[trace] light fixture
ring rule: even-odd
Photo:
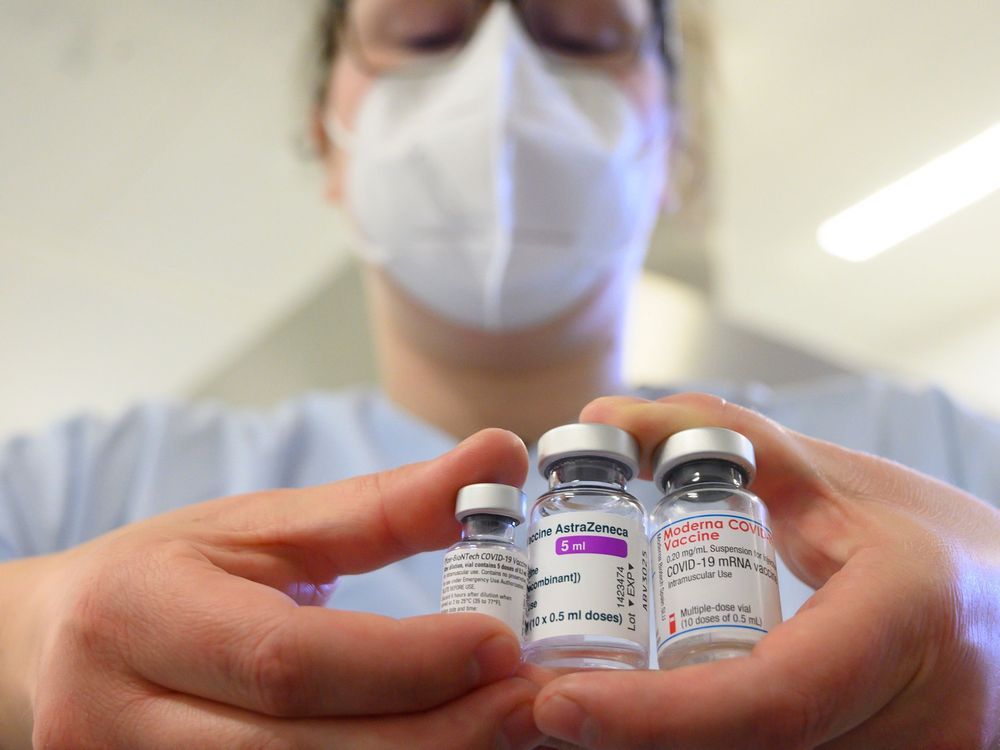
[[[860,262],[874,257],[986,196],[1000,188],[1000,122],[969,141],[942,155],[821,224],[816,235],[820,246],[830,254],[849,261]]]

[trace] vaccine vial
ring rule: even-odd
[[[612,426],[597,424],[573,424],[555,428],[543,434],[538,445],[539,471],[548,479],[549,490],[533,504],[528,532],[529,573],[524,658],[528,662],[559,670],[648,668],[649,664],[648,564],[644,509],[625,487],[638,470],[638,447],[633,436]]]
[[[514,527],[525,522],[525,495],[520,489],[506,485],[482,483],[463,487],[457,495],[455,516],[462,524],[462,539],[450,547],[445,556],[441,598],[441,611],[446,613],[473,612],[491,615],[508,625],[520,639],[523,635],[526,593],[527,557],[525,551],[516,545]]]
[[[756,472],[753,444],[743,435],[723,428],[698,428],[678,432],[663,443],[654,454],[654,481],[666,494],[651,514],[651,553],[657,657],[661,669],[748,655],[757,641],[782,620],[774,553],[766,509],[760,498],[746,489]]]

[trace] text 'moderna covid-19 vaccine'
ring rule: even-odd
[[[651,559],[658,664],[663,669],[746,655],[768,631],[782,621],[773,544],[765,506],[757,496],[746,489],[756,472],[753,444],[742,434],[722,428],[697,428],[677,433],[664,442],[654,454],[654,481],[666,494],[651,514]]]
[[[644,509],[625,487],[638,470],[638,444],[630,434],[612,426],[597,424],[572,424],[555,428],[543,434],[538,444],[538,466],[550,489],[533,504],[528,532],[529,567],[524,659],[531,663],[563,670],[648,668],[649,661],[648,567]]]
[[[441,611],[448,613],[473,612],[491,615],[508,625],[521,638],[523,633],[528,565],[526,552],[516,545],[514,527],[525,521],[525,495],[519,488],[501,484],[482,483],[463,487],[457,495],[455,516],[463,525],[461,540],[450,547],[445,556],[441,598]]]

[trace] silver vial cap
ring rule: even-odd
[[[519,525],[525,521],[525,495],[519,488],[503,484],[487,483],[464,486],[457,494],[455,516],[460,521],[469,515],[484,514],[497,515],[513,519]]]
[[[684,430],[675,434],[662,443],[654,453],[653,462],[654,468],[653,477],[656,484],[661,490],[665,487],[667,476],[671,471],[682,464],[705,459],[719,459],[731,462],[743,469],[747,476],[747,485],[751,482],[755,474],[756,468],[754,448],[749,439],[737,432],[722,428],[707,427]]]
[[[631,434],[614,426],[594,423],[579,423],[561,426],[551,429],[542,435],[538,443],[538,469],[544,477],[554,464],[564,459],[578,457],[601,457],[615,460],[626,467],[630,479],[638,474],[639,466],[639,450],[637,442]]]

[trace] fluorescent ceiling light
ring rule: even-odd
[[[954,150],[934,159],[920,168],[821,224],[816,234],[822,248],[832,255],[855,262],[868,260],[990,194],[1000,188],[1000,122]]]

